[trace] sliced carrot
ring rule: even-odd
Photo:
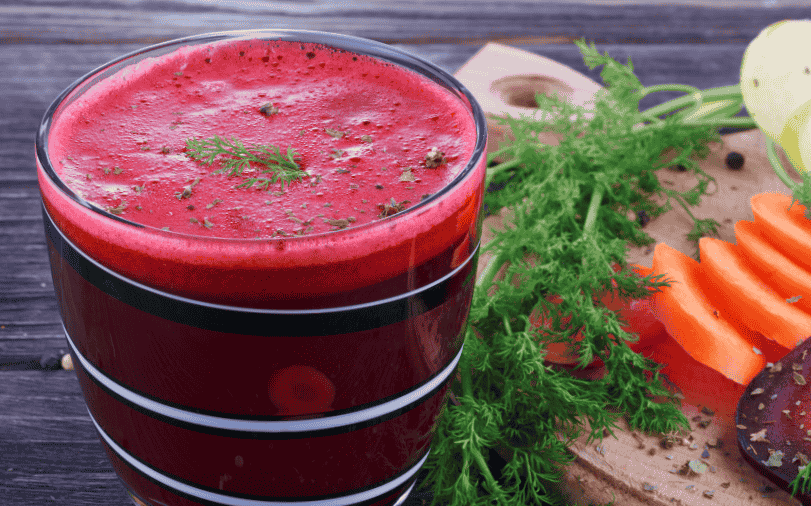
[[[735,223],[735,232],[738,246],[749,267],[782,297],[793,300],[792,304],[808,313],[811,313],[811,273],[790,259],[778,250],[761,235],[757,224],[749,221],[742,221]]]
[[[766,362],[776,362],[781,360],[789,350],[775,341],[768,338],[761,333],[748,327],[735,316],[735,314],[725,310],[725,319],[741,336],[744,340],[753,346],[753,351],[762,355]]]
[[[630,348],[635,351],[654,345],[667,335],[663,324],[657,320],[653,314],[651,301],[649,297],[645,298],[626,300],[621,299],[616,291],[605,293],[599,301],[607,308],[617,312],[620,319],[626,323],[622,327],[627,333],[636,334],[640,337],[637,341],[628,343]],[[572,330],[571,341],[561,342],[546,342],[544,359],[547,363],[568,368],[574,367],[579,361],[579,342],[583,340],[582,329]],[[530,321],[538,330],[538,337],[542,338],[548,334],[548,330],[551,326],[551,319],[546,312],[535,310],[530,316]],[[639,277],[647,276],[652,272],[652,268],[634,264],[629,267]],[[586,369],[603,366],[603,360],[595,359]],[[555,295],[546,297],[548,301],[556,304],[561,302],[561,298]],[[572,317],[566,316],[561,319],[564,325],[568,324]],[[619,265],[614,265],[615,273],[620,271]]]
[[[637,264],[633,264],[630,266],[640,277],[644,277],[651,274],[653,272],[653,268],[651,267],[642,266]]]
[[[806,207],[797,203],[792,205],[792,198],[786,195],[775,193],[763,193],[751,197],[751,204],[756,223],[764,238],[786,256],[807,270],[811,270],[811,227],[811,222],[804,215]]]
[[[566,341],[554,342],[548,340],[550,330],[552,326],[552,319],[546,311],[538,309],[530,314],[529,318],[532,325],[538,329],[537,333],[540,340],[544,341],[544,360],[547,364],[571,371],[576,367],[580,360],[579,356],[580,352],[578,343],[584,339],[582,328],[578,329],[565,328],[571,330],[570,340]],[[584,369],[593,369],[603,366],[603,361],[596,358]],[[546,300],[554,304],[558,304],[563,301],[559,295],[546,296]],[[571,316],[562,316],[561,321],[562,325],[567,326],[571,320]]]
[[[626,322],[622,327],[625,332],[638,335],[638,340],[634,342],[628,342],[629,347],[636,352],[655,344],[666,334],[663,324],[653,315],[652,305],[650,297],[627,300],[620,298],[616,292],[604,294],[600,302],[608,309],[616,311],[621,321]],[[632,264],[629,268],[640,277],[644,277],[652,273],[653,268]],[[618,271],[617,265],[614,271]]]
[[[576,365],[579,361],[579,346],[576,344],[583,340],[581,329],[572,329],[571,338],[571,342],[567,341],[557,342],[546,341],[549,335],[548,331],[552,328],[552,320],[547,312],[538,309],[532,312],[529,318],[532,325],[538,329],[538,334],[540,339],[545,341],[544,347],[546,352],[544,358],[546,362],[563,365]],[[545,297],[548,301],[554,304],[558,304],[563,301],[559,295]],[[562,325],[568,325],[571,320],[571,316],[566,316],[561,319]]]
[[[734,381],[712,368],[692,358],[673,337],[666,335],[662,341],[653,347],[646,348],[642,354],[664,366],[660,373],[666,376],[668,380],[677,386],[688,403],[695,405],[707,406],[715,412],[716,420],[724,426],[731,426],[734,422],[738,402],[747,385]]]
[[[784,355],[811,334],[811,316],[790,303],[772,289],[750,270],[734,245],[721,240],[706,237],[699,240],[699,248],[701,257],[700,270],[703,286],[718,310],[725,314],[729,313],[753,330],[761,333],[785,348]]]
[[[700,275],[698,262],[661,242],[654,251],[653,270],[655,274],[665,274],[671,285],[652,295],[655,316],[664,324],[667,331],[689,356],[741,385],[747,385],[765,365],[764,357],[756,353],[753,348],[717,310],[704,294],[698,280]]]

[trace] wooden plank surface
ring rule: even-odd
[[[130,42],[149,43],[207,31],[260,28],[283,28],[333,31],[391,42],[415,44],[442,41],[457,43],[482,43],[490,39],[514,43],[521,39],[532,39],[541,42],[569,41],[573,38],[592,35],[599,43],[716,43],[749,41],[765,25],[784,18],[797,18],[807,15],[807,6],[795,3],[778,8],[749,7],[713,8],[713,1],[690,5],[660,2],[654,5],[637,2],[618,6],[610,3],[476,1],[461,0],[396,2],[358,0],[295,2],[254,2],[189,0],[172,3],[146,0],[113,0],[101,2],[58,0],[49,2],[29,1],[5,2],[0,8],[0,41],[16,43],[30,42],[111,43]]]
[[[731,84],[737,80],[737,70],[745,45],[762,28],[779,19],[809,17],[808,2],[787,5],[775,1],[764,7],[762,2],[741,0],[732,8],[707,9],[708,1],[686,7],[675,2],[617,6],[612,2],[506,2],[497,0],[391,1],[336,1],[314,0],[309,2],[109,0],[6,0],[0,4],[0,427],[0,504],[17,506],[51,504],[123,506],[130,503],[101,448],[85,410],[77,380],[72,372],[3,370],[2,361],[57,354],[66,347],[55,302],[45,246],[33,160],[34,135],[46,106],[71,82],[98,65],[150,43],[208,31],[262,27],[320,29],[381,40],[420,55],[454,73],[487,41],[495,40],[553,58],[596,79],[597,75],[585,69],[571,41],[584,36],[618,59],[632,58],[643,84],[678,82],[703,87]],[[409,504],[421,504],[426,495],[415,494]],[[664,95],[650,97],[652,103],[673,97]]]

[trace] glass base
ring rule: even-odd
[[[409,496],[413,489],[416,484],[415,480],[405,491],[391,506],[402,506],[405,502]],[[143,501],[139,498],[131,491],[127,489],[127,492],[132,501],[135,506],[158,506],[149,504]]]

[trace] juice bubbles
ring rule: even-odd
[[[112,463],[133,497],[146,504],[274,504],[279,501],[308,501],[315,504],[389,504],[406,495],[430,449],[431,434],[459,356],[473,288],[485,163],[485,125],[479,106],[451,76],[425,62],[384,45],[360,39],[314,32],[265,31],[212,34],[159,45],[123,58],[89,74],[58,98],[45,116],[36,146],[46,234],[59,307],[89,411]]]

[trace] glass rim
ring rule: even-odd
[[[170,40],[147,46],[122,55],[95,68],[75,80],[54,99],[44,113],[35,137],[35,151],[37,159],[48,180],[57,190],[82,207],[101,216],[138,229],[170,234],[176,237],[235,242],[250,242],[274,240],[279,238],[256,238],[212,237],[165,230],[127,219],[109,212],[81,197],[62,180],[53,167],[48,151],[48,142],[50,130],[57,112],[75,92],[83,93],[85,85],[88,89],[99,81],[130,65],[134,65],[143,59],[168,53],[186,44],[202,44],[230,40],[297,41],[318,44],[375,58],[397,65],[429,79],[463,99],[472,116],[475,127],[476,139],[473,149],[465,166],[454,178],[433,194],[410,207],[389,217],[349,228],[298,236],[284,236],[285,240],[306,240],[318,237],[352,234],[384,225],[411,215],[439,200],[475,171],[482,157],[486,156],[487,124],[484,111],[473,95],[460,81],[447,71],[423,58],[387,44],[366,38],[323,31],[288,29],[250,29],[204,33]]]

